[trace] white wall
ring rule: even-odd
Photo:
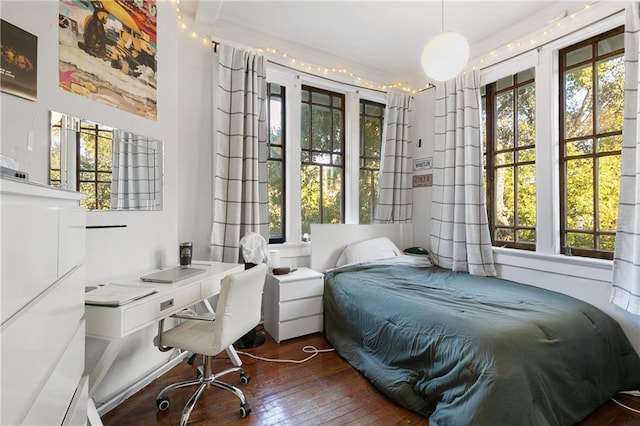
[[[33,102],[4,93],[0,94],[1,132],[0,152],[18,159],[23,170],[28,172],[32,181],[46,184],[48,175],[49,111],[54,110],[160,139],[164,142],[164,209],[159,212],[87,212],[87,225],[127,225],[124,229],[87,229],[87,283],[105,282],[120,277],[130,277],[155,268],[164,262],[177,264],[179,181],[178,158],[180,154],[178,131],[178,89],[176,22],[175,7],[169,2],[158,2],[158,53],[157,96],[158,114],[157,121],[149,120],[64,91],[58,88],[58,1],[34,1],[2,0],[0,8],[2,19],[38,36],[38,100]],[[162,363],[168,355],[159,352],[152,344],[153,330],[145,330],[128,338],[120,358],[100,389],[98,399],[126,386],[131,379],[143,374],[156,364]],[[35,133],[33,151],[26,150],[26,135],[30,129]]]

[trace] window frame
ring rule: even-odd
[[[358,176],[359,180],[363,172],[367,173],[371,182],[375,188],[371,195],[372,199],[368,200],[371,202],[371,210],[370,212],[372,224],[374,216],[377,200],[379,184],[379,176],[375,180],[375,171],[379,174],[382,157],[382,145],[384,133],[386,104],[366,99],[359,99],[359,106],[360,111],[359,115],[360,119],[359,140],[359,150],[358,161],[359,159]],[[365,121],[366,117],[371,117],[380,121],[380,137],[378,151],[378,157],[368,157],[364,155],[365,149]],[[381,108],[381,115],[366,114],[366,105]],[[360,193],[358,190],[358,213],[359,223],[363,223],[361,219],[362,207],[363,200],[360,199]],[[378,170],[365,166],[368,160],[378,160]]]
[[[305,166],[318,166],[320,169],[320,184],[319,215],[320,219],[318,223],[326,223],[323,218],[322,171],[324,167],[330,167],[339,168],[342,174],[341,183],[340,218],[340,223],[345,223],[346,211],[346,199],[345,192],[347,176],[346,171],[347,154],[345,150],[347,129],[346,126],[346,116],[347,112],[346,103],[346,97],[344,93],[326,89],[308,84],[302,84],[301,88],[301,92],[308,91],[310,95],[308,101],[303,100],[301,95],[300,152],[300,174],[302,177],[302,171]],[[332,133],[331,136],[332,144],[331,142],[332,151],[314,150],[310,139],[308,148],[302,147],[302,137],[303,133],[302,124],[302,105],[306,103],[311,107],[310,113],[315,105],[329,108],[330,112],[331,122],[333,122],[333,110],[337,109],[341,111],[341,129],[339,145],[339,152],[335,150],[336,144],[334,139],[335,133],[333,124],[331,126]],[[339,166],[333,160],[328,164],[302,160],[304,151],[309,152],[309,158],[313,158],[314,153],[326,154],[331,156],[338,152],[342,159]],[[317,93],[327,95],[330,99],[329,106],[313,103],[313,93]],[[333,102],[333,98],[341,98],[341,108],[334,107]],[[313,120],[309,120],[309,132],[310,138],[313,133]],[[311,231],[303,231],[304,221],[302,218],[302,207],[301,209],[301,222],[300,220],[301,233],[306,233]]]
[[[268,149],[268,155],[267,162],[271,162],[276,161],[281,163],[281,168],[282,172],[281,179],[281,186],[282,190],[281,197],[281,236],[277,237],[273,237],[269,234],[269,244],[278,244],[286,242],[287,230],[287,189],[286,185],[287,179],[287,157],[286,153],[287,147],[287,123],[286,119],[287,103],[287,89],[284,85],[274,82],[267,82],[267,102],[269,106],[267,109],[267,121],[270,136],[271,124],[270,117],[271,109],[270,104],[272,96],[271,85],[276,83],[280,88],[280,94],[277,96],[281,103],[280,117],[281,123],[281,144],[278,146],[281,147],[281,154],[280,158],[274,158],[271,154],[271,139],[269,135],[267,143]]]
[[[533,71],[533,77],[520,81],[518,75],[532,68],[528,68],[502,78],[512,78],[512,83],[508,86],[497,90],[497,85],[502,79],[484,85],[484,93],[482,97],[482,106],[484,114],[485,176],[486,206],[490,233],[492,245],[496,247],[504,247],[523,250],[536,251],[537,247],[537,214],[534,226],[518,226],[517,178],[518,166],[527,165],[536,165],[536,159],[519,162],[517,152],[532,148],[537,151],[537,136],[533,144],[522,147],[517,146],[518,134],[518,90],[533,83],[535,99],[536,86],[535,67]],[[495,180],[498,168],[505,168],[508,167],[514,169],[514,224],[510,226],[500,226],[499,228],[513,230],[514,241],[496,240],[496,216],[495,211],[496,201]],[[512,104],[513,108],[513,147],[506,149],[498,150],[496,146],[497,119],[496,112],[497,95],[509,92],[513,94]],[[532,243],[517,242],[517,234],[519,230],[533,231],[536,236],[536,241]],[[514,159],[508,166],[496,164],[496,154],[512,153]],[[539,201],[536,187],[536,210]],[[535,122],[534,126],[537,130],[537,116],[534,116]],[[536,166],[536,176],[538,171]]]
[[[594,165],[599,158],[616,155],[621,156],[621,150],[598,153],[596,148],[598,139],[604,136],[622,135],[622,128],[618,131],[598,133],[597,128],[598,121],[596,116],[597,94],[594,89],[591,94],[592,99],[592,121],[590,134],[577,137],[565,138],[565,78],[566,72],[590,64],[592,68],[592,77],[597,77],[597,63],[605,59],[617,57],[624,54],[624,48],[609,52],[602,55],[597,55],[597,46],[600,41],[624,33],[624,26],[617,27],[590,37],[558,50],[558,119],[558,144],[559,158],[558,162],[559,176],[559,249],[561,254],[582,256],[592,258],[613,260],[613,252],[604,250],[573,247],[567,251],[567,234],[577,230],[567,229],[567,208],[565,200],[567,195],[566,178],[566,172],[567,158],[577,158],[573,156],[566,156],[566,143],[583,139],[590,137],[593,141],[592,153],[581,156],[581,158],[590,159]],[[616,230],[607,231],[599,230],[598,183],[597,168],[592,166],[593,182],[593,204],[594,226],[592,230],[587,232],[579,232],[592,235],[594,240],[594,246],[597,247],[597,240],[599,236],[606,235],[615,237]],[[590,59],[577,62],[569,66],[566,65],[566,54],[585,47],[591,45],[592,53]],[[592,87],[595,87],[596,79],[594,78]]]

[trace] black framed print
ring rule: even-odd
[[[0,91],[34,101],[37,99],[37,37],[22,29],[2,19],[0,22]]]

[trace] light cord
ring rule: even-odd
[[[335,348],[323,349],[318,349],[313,346],[307,345],[302,348],[302,352],[312,354],[302,360],[298,360],[275,359],[262,357],[241,351],[235,351],[241,355],[247,356],[254,359],[263,361],[281,363],[287,363],[300,364],[305,362],[313,358],[320,353],[323,353],[335,351]]]

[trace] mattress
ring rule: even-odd
[[[365,376],[382,392],[401,405],[429,418],[430,425],[568,425],[581,420],[620,391],[640,388],[640,359],[616,321],[594,306],[563,294],[496,278],[472,276],[435,267],[421,268],[403,265],[362,264],[343,267],[329,271],[325,275],[324,311],[326,337],[340,355]]]

